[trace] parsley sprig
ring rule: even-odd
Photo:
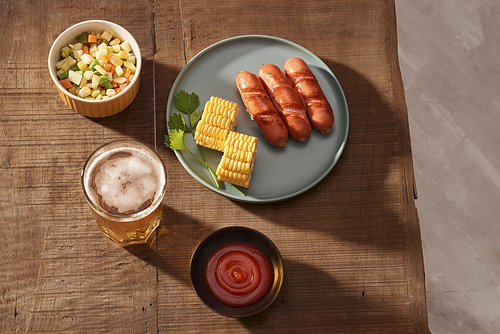
[[[195,112],[200,105],[200,101],[198,95],[194,93],[189,94],[182,90],[174,96],[174,101],[177,109],[188,116],[190,125],[186,124],[185,120],[183,115],[178,113],[172,113],[170,119],[167,123],[170,131],[170,135],[164,135],[164,144],[169,148],[176,151],[186,150],[201,163],[207,167],[211,174],[216,187],[221,188],[215,174],[215,170],[211,168],[207,161],[204,153],[201,147],[197,145],[202,156],[203,161],[186,146],[184,139],[184,133],[191,133],[194,139],[196,127],[204,111]],[[233,187],[243,195],[245,194],[234,185],[230,184]]]
[[[209,169],[216,187],[219,188],[220,186],[215,175],[215,171],[209,165],[202,149],[199,145],[198,147],[203,159],[203,161],[186,146],[184,140],[184,133],[188,132],[194,136],[195,129],[197,124],[201,118],[203,111],[195,112],[200,105],[200,101],[198,95],[194,93],[189,94],[182,90],[174,96],[174,101],[177,108],[179,110],[183,113],[188,115],[190,125],[186,124],[183,115],[178,113],[172,113],[170,119],[167,123],[170,130],[170,135],[164,135],[165,140],[164,142],[167,147],[173,150],[186,150],[201,163]]]

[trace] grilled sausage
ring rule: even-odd
[[[264,64],[259,71],[259,75],[271,98],[278,111],[281,115],[287,127],[291,137],[299,141],[304,141],[309,137],[312,128],[306,113],[306,107],[299,93],[293,86],[290,80],[276,65],[268,64]]]
[[[256,123],[266,139],[271,145],[279,147],[285,147],[288,139],[288,131],[286,126],[271,100],[261,81],[255,74],[245,71],[240,71],[236,79],[236,85],[246,108],[248,112]]]
[[[285,72],[292,82],[297,91],[300,93],[306,105],[307,114],[312,125],[315,128],[323,134],[327,134],[331,131],[334,121],[334,116],[333,111],[318,82],[316,78],[309,67],[306,62],[301,59],[296,57],[292,57],[287,60],[284,65]]]

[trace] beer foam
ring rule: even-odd
[[[107,210],[113,213],[126,213],[128,214],[138,212],[151,205],[155,198],[161,191],[165,182],[160,165],[150,158],[134,148],[112,150],[96,163],[97,171],[94,178],[92,187],[100,198],[101,205]]]

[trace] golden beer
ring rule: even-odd
[[[124,140],[118,140],[102,146],[92,153],[85,163],[81,176],[82,186],[86,199],[90,206],[95,220],[103,234],[122,246],[134,244],[146,243],[149,237],[160,223],[166,187],[166,170],[162,160],[157,153],[139,142]]]

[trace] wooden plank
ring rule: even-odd
[[[335,1],[325,3],[295,1],[269,4],[263,1],[235,3],[190,1],[174,3],[137,1],[127,4],[126,10],[109,11],[124,6],[118,1],[65,5],[50,1],[32,3],[5,1],[1,29],[13,40],[0,50],[6,73],[0,80],[0,139],[0,207],[2,211],[0,245],[2,256],[0,319],[2,332],[226,332],[230,330],[276,332],[428,332],[418,219],[413,200],[413,176],[406,110],[398,65],[393,1]],[[163,145],[166,104],[171,85],[184,65],[198,52],[216,41],[242,34],[268,34],[292,40],[320,56],[339,78],[348,99],[351,119],[349,143],[338,165],[318,186],[298,198],[272,205],[254,205],[231,202],[198,184]],[[108,119],[92,120],[74,113],[61,102],[46,72],[46,53],[59,33],[82,17],[93,19],[98,12],[98,18],[113,21],[130,30],[140,43],[144,64],[139,95],[127,110]],[[83,161],[94,148],[115,138],[133,138],[155,147],[167,163],[169,189],[162,223],[153,241],[147,246],[120,248],[101,235],[92,219],[80,189],[79,176]],[[196,246],[210,232],[235,223],[255,228],[269,236],[279,247],[285,260],[285,284],[276,302],[261,315],[240,320],[221,317],[204,308],[189,284],[189,260]],[[26,45],[39,45],[44,52],[26,52]]]
[[[152,5],[150,1],[121,2],[113,1],[91,1],[79,3],[2,1],[1,29],[8,40],[1,49],[1,59],[5,70],[0,81],[1,102],[0,125],[0,204],[1,218],[0,249],[2,253],[0,280],[0,331],[4,333],[23,332],[124,332],[156,332],[156,264],[155,243],[149,247],[122,249],[101,234],[93,220],[82,193],[80,183],[80,171],[85,160],[92,150],[112,139],[130,138],[154,145],[154,124],[152,80]],[[131,32],[139,42],[144,60],[140,92],[133,104],[119,115],[100,120],[89,119],[75,113],[63,104],[48,74],[47,57],[52,43],[62,31],[73,24],[87,19],[104,19],[120,24]]]
[[[271,205],[255,205],[236,203],[215,194],[201,186],[184,171],[171,152],[164,153],[170,169],[171,197],[166,207],[168,217],[158,232],[158,327],[160,332],[271,332],[275,333],[334,332],[428,333],[419,227],[413,197],[413,175],[406,109],[397,60],[394,2],[390,1],[268,2],[261,1],[228,3],[220,1],[207,2],[195,1],[181,2],[186,62],[204,48],[225,38],[246,34],[269,34],[296,42],[318,55],[333,71],[344,88],[350,111],[350,132],[347,146],[337,166],[318,186],[298,198]],[[283,255],[285,267],[285,284],[276,302],[265,312],[247,319],[225,318],[210,311],[200,302],[190,285],[189,276],[190,257],[198,243],[213,230],[232,225],[242,225],[258,229],[274,240]],[[155,20],[163,20],[172,13],[160,5],[155,7]],[[155,64],[170,56],[166,51],[155,54]],[[166,101],[169,92],[157,90],[157,101]]]

